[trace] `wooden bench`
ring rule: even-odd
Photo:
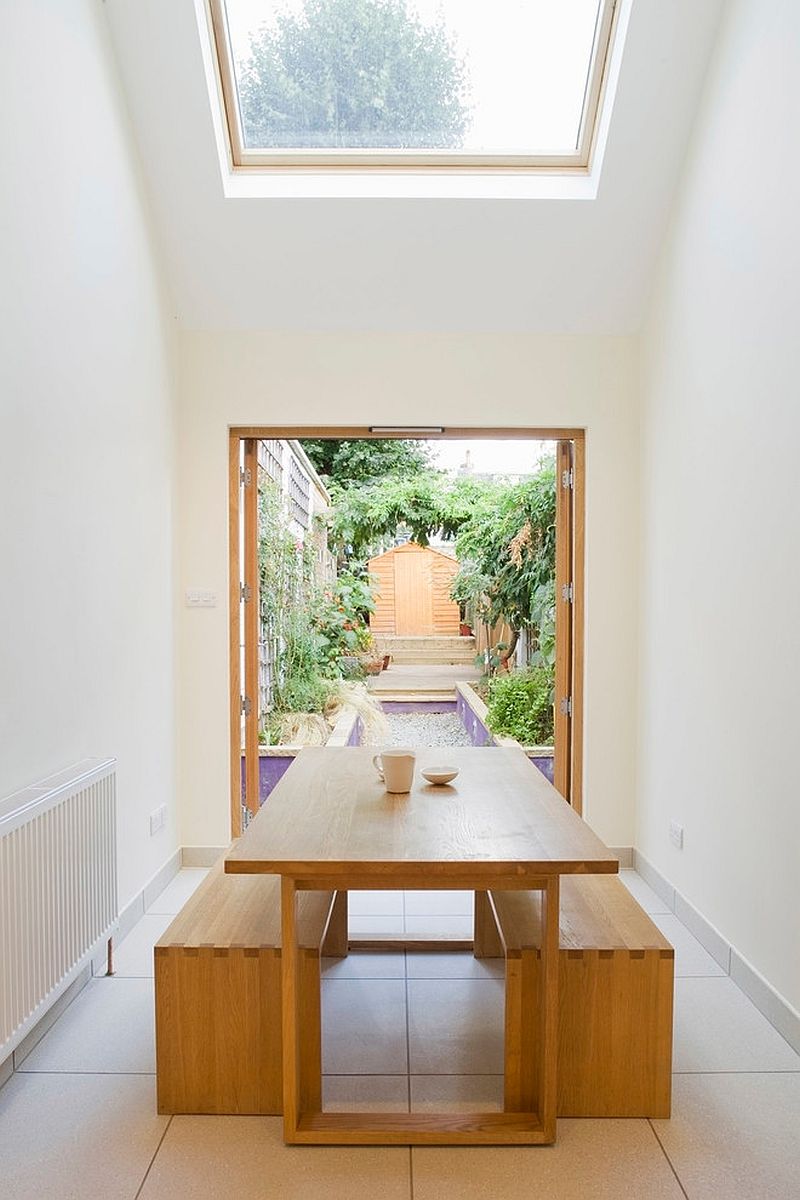
[[[562,876],[560,915],[558,1073],[558,1117],[670,1117],[674,949],[616,876]],[[538,1073],[537,1019],[541,934],[541,893],[498,891],[476,893],[475,952],[478,957],[506,956],[505,1034],[505,1108],[526,1111],[535,1108]]]
[[[281,955],[280,878],[269,875],[228,875],[219,861],[154,947],[155,979],[157,1095],[159,1113],[234,1114],[279,1114],[282,1110]],[[304,1033],[302,1052],[309,1067],[304,1073],[314,1091],[319,1090],[321,1050],[320,1013],[320,956],[324,945],[325,952],[338,957],[347,953],[347,893],[304,892],[298,900],[298,937],[301,967],[301,1004]],[[309,1096],[309,1101],[321,1107],[319,1095]]]

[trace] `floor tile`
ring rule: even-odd
[[[688,978],[676,980],[675,999],[674,1068],[675,1072],[800,1071],[800,1058],[732,981],[725,978]]]
[[[110,1072],[155,1073],[154,1024],[154,988],[152,979],[112,978],[92,979],[20,1066],[23,1072]]]
[[[407,1060],[405,980],[326,979],[322,986],[323,1071],[327,1074],[400,1074],[407,1072]]]
[[[185,868],[180,871],[154,901],[146,911],[150,914],[169,914],[176,915],[181,909],[208,873],[208,868]]]
[[[473,934],[473,917],[466,915],[435,915],[407,914],[405,918],[405,929],[407,934],[420,937],[452,939],[457,940],[472,940]]]
[[[324,979],[358,978],[367,979],[401,979],[405,977],[405,956],[402,950],[394,952],[375,952],[354,950],[349,952],[345,958],[323,958],[322,963],[322,970]]]
[[[726,973],[713,957],[708,953],[697,939],[691,934],[677,917],[671,914],[651,914],[651,918],[675,949],[675,977],[708,976],[724,977]]]
[[[800,1196],[800,1156],[797,1149],[800,1126],[800,1074],[762,1074],[684,1075],[674,1077],[672,1120],[652,1122],[666,1152],[692,1200],[783,1200]]]
[[[115,977],[154,977],[153,948],[155,943],[163,934],[175,918],[169,914],[147,914],[140,918],[136,925],[122,942],[114,944],[113,961]],[[102,971],[98,972],[98,977],[106,977],[105,962]]]
[[[429,1075],[425,1076],[411,1075],[411,1110],[415,1112],[453,1112],[460,1113],[502,1111],[503,1107],[504,1079],[502,1075]]]
[[[619,877],[643,909],[650,914],[671,912],[669,905],[646,883],[636,871],[625,869],[619,871]]]
[[[476,959],[471,952],[425,952],[408,952],[406,958],[406,969],[408,978],[425,979],[446,978],[475,978],[479,979],[492,978],[504,978],[504,959]]]
[[[470,891],[430,890],[426,891],[406,891],[405,896],[405,911],[407,915],[467,916],[472,917],[474,909],[474,893]]]
[[[404,932],[404,919],[402,915],[375,916],[363,914],[350,914],[348,922],[348,933],[351,938],[366,937],[373,938],[388,937],[400,935]]]
[[[402,916],[404,911],[403,891],[368,890],[370,891],[352,891],[348,893],[348,907],[350,915],[357,914],[376,916],[390,915],[397,916]]]
[[[414,1187],[414,1200],[594,1200],[686,1200],[648,1122],[635,1120],[561,1120],[558,1124],[558,1142],[552,1147],[491,1147],[415,1148],[412,1152]]]
[[[408,980],[409,1016],[409,1049],[412,1074],[497,1074],[503,1071],[503,1014],[504,990],[502,981],[495,979],[475,979],[421,980]]]
[[[334,1076],[323,1076],[323,1108],[327,1111],[370,1111],[409,1112],[408,1092],[409,1088],[407,1075],[360,1075]]]
[[[173,1120],[141,1192],[140,1200],[264,1200],[396,1200],[410,1200],[410,1154],[405,1147],[284,1146],[281,1118],[176,1116]]]
[[[18,1072],[0,1092],[0,1193],[9,1200],[133,1200],[170,1118],[156,1115],[154,1078],[134,1075],[40,1075]]]

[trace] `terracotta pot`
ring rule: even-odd
[[[389,668],[392,658],[391,654],[386,653],[383,657],[382,669],[385,670]]]
[[[468,637],[473,635],[473,631],[470,625],[466,623],[462,622],[460,625],[460,636]]]

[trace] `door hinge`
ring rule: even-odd
[[[572,603],[574,599],[574,586],[572,582],[562,585],[561,596],[562,594],[562,601]]]
[[[562,488],[567,489],[572,489],[574,485],[574,472],[572,468],[562,471]]]
[[[252,587],[246,583],[240,586],[240,599],[245,603],[251,602],[252,597]]]
[[[248,467],[240,469],[240,484],[246,487],[252,486],[252,469]]]
[[[241,712],[245,717],[249,717],[252,712],[252,703],[249,697],[243,696],[241,699]]]
[[[572,701],[571,697],[565,697],[560,700],[559,708],[562,715],[567,716],[572,716]]]

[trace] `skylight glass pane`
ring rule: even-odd
[[[576,154],[601,0],[226,0],[228,32],[236,79],[244,148],[250,151],[432,151],[491,156],[557,156]]]

